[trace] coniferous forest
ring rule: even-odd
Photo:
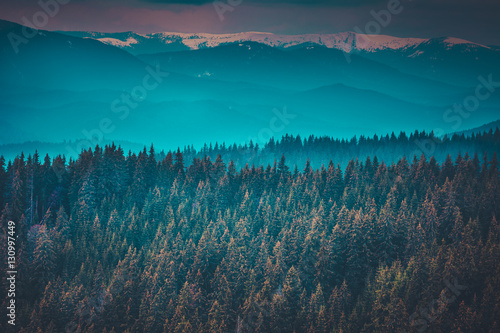
[[[17,275],[16,286],[16,326],[0,321],[0,332],[318,332],[500,332],[500,191],[499,164],[500,130],[483,134],[437,138],[425,133],[346,140],[314,137],[304,138],[289,136],[262,145],[209,145],[198,151],[191,147],[168,152],[156,152],[153,146],[140,152],[126,152],[113,145],[86,150],[76,159],[22,154],[10,162],[0,157],[1,257],[6,258],[9,221],[15,222]],[[2,270],[1,290],[9,290],[6,270]],[[1,306],[4,319],[9,304],[3,299]]]

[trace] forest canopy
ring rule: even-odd
[[[244,146],[217,144],[197,151],[192,148],[156,153],[154,148],[127,154],[114,144],[83,151],[76,160],[58,156],[41,160],[37,153],[7,162],[0,157],[0,202],[3,245],[9,220],[16,222],[18,275],[16,303],[20,332],[415,332],[498,332],[500,314],[500,180],[498,158],[500,130],[475,135],[438,138],[426,133],[345,140],[317,137],[301,138],[288,135],[259,147],[252,143]],[[2,269],[1,290],[8,289],[6,272]],[[2,320],[0,331],[12,329]],[[6,299],[0,304],[6,312]]]

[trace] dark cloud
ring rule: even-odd
[[[232,10],[225,12],[222,21],[214,8],[212,0],[72,0],[66,5],[62,6],[60,12],[52,17],[45,28],[49,30],[91,30],[107,32],[130,31],[145,33],[162,31],[223,33],[247,31],[262,31],[289,34],[312,33],[333,33],[343,31],[351,31],[357,28],[363,29],[367,23],[374,19],[372,13],[386,9],[389,0],[220,0],[233,5]],[[461,38],[484,44],[493,44],[500,45],[500,0],[400,0],[404,9],[401,13],[392,17],[390,23],[382,29],[379,33],[401,37],[420,37],[424,38],[448,36]],[[21,17],[32,17],[35,12],[40,10],[39,0],[23,0],[9,1],[3,0],[0,18],[21,23]]]
[[[375,4],[385,1],[383,0],[219,0],[231,4],[239,3],[252,4],[286,5],[313,6],[334,6],[343,7],[347,6],[351,7],[370,4]],[[170,4],[197,5],[202,5],[215,2],[212,0],[140,0],[143,2],[153,3]]]
[[[348,6],[348,7],[371,4],[375,4],[385,1],[383,0],[218,0],[220,1],[231,4],[258,4],[281,5],[317,6],[327,6],[332,7],[341,6],[343,7]],[[104,0],[100,1],[94,0],[71,0],[72,3],[85,3],[91,5],[99,2],[102,4],[115,4],[119,3],[124,4],[142,3],[172,5],[198,5],[198,6],[212,3],[217,0]],[[32,5],[37,5],[40,0],[17,0],[12,2],[9,4],[1,4],[6,6],[19,4]]]

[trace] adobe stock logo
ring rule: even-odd
[[[446,123],[451,124],[450,128],[448,130],[458,131],[462,126],[464,120],[469,118],[473,113],[479,109],[481,103],[491,97],[500,86],[500,81],[494,81],[492,73],[485,77],[481,75],[476,79],[479,81],[473,93],[464,98],[460,103],[455,103],[443,113],[443,119]],[[442,128],[435,128],[433,131],[435,137],[428,139],[421,140],[416,138],[415,143],[418,147],[412,154],[411,156],[419,156],[423,154],[427,156],[432,156],[436,150],[436,146],[442,142],[441,137],[447,132]]]
[[[148,66],[145,69],[147,73],[139,84],[135,86],[127,93],[122,93],[120,97],[113,100],[110,107],[113,114],[116,114],[119,120],[123,121],[128,118],[132,110],[136,109],[140,104],[146,100],[150,92],[158,88],[165,78],[169,76],[170,72],[163,72],[157,64],[155,68]],[[85,129],[81,132],[86,139],[81,140],[73,145],[69,144],[65,147],[70,155],[78,156],[82,150],[103,143],[105,134],[110,134],[116,130],[117,121],[105,116],[100,121],[97,127],[90,130]]]
[[[221,1],[217,0],[213,2],[213,4],[214,8],[221,22],[223,22],[225,18],[224,15],[227,12],[233,12],[236,7],[242,4],[243,0],[231,0]]]
[[[261,128],[256,137],[249,136],[248,141],[255,143],[265,144],[266,143],[277,134],[285,130],[285,129],[297,115],[289,113],[286,106],[281,110],[276,108],[272,110],[274,115],[269,121],[269,126]]]
[[[445,287],[441,292],[439,298],[433,300],[425,306],[418,306],[416,311],[409,317],[411,328],[412,326],[412,332],[416,331],[422,333],[441,315],[448,310],[449,305],[457,301],[460,296],[467,288],[467,286],[459,284],[457,279],[455,278],[452,284],[449,280],[444,280]],[[407,333],[407,331],[400,331],[400,333]],[[450,295],[448,298],[447,294]]]
[[[370,44],[371,40],[370,35],[377,35],[381,34],[383,28],[387,27],[391,24],[393,17],[402,13],[405,7],[402,5],[401,0],[389,0],[386,5],[386,9],[382,9],[378,11],[372,10],[371,9],[370,14],[373,19],[367,22],[364,27],[364,30],[359,27],[360,26],[355,26],[353,29],[359,38],[356,42],[358,47],[362,47]],[[350,54],[347,50],[344,54],[346,61],[350,64],[352,60]],[[405,1],[410,2],[413,0],[402,0]],[[356,49],[350,50],[355,52],[358,50]]]
[[[19,52],[19,46],[22,44],[27,44],[31,38],[35,37],[38,33],[38,29],[44,28],[49,23],[50,19],[54,17],[59,13],[61,5],[66,5],[72,0],[40,0],[37,5],[42,9],[36,12],[35,12],[30,21],[25,15],[21,19],[23,25],[24,25],[21,31],[22,36],[11,31],[7,36],[14,51],[17,55]]]
[[[479,82],[476,87],[474,93],[469,95],[463,99],[462,103],[455,103],[452,108],[447,109],[443,115],[443,120],[448,123],[453,123],[452,127],[453,131],[459,129],[462,124],[463,119],[467,119],[474,111],[478,110],[482,101],[486,101],[500,86],[500,81],[493,81],[493,75],[489,74],[487,78],[481,75],[477,78]]]

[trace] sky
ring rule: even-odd
[[[131,31],[140,33],[163,32],[226,33],[256,31],[286,34],[319,33],[333,33],[345,31],[357,31],[403,37],[416,37],[427,38],[448,36],[461,38],[486,45],[500,45],[500,0],[227,0],[217,1],[195,0],[0,0],[0,19],[7,20],[47,30],[60,30],[114,32]],[[44,21],[43,10],[49,13]],[[53,11],[56,1],[59,8]],[[47,4],[45,10],[41,4]]]

